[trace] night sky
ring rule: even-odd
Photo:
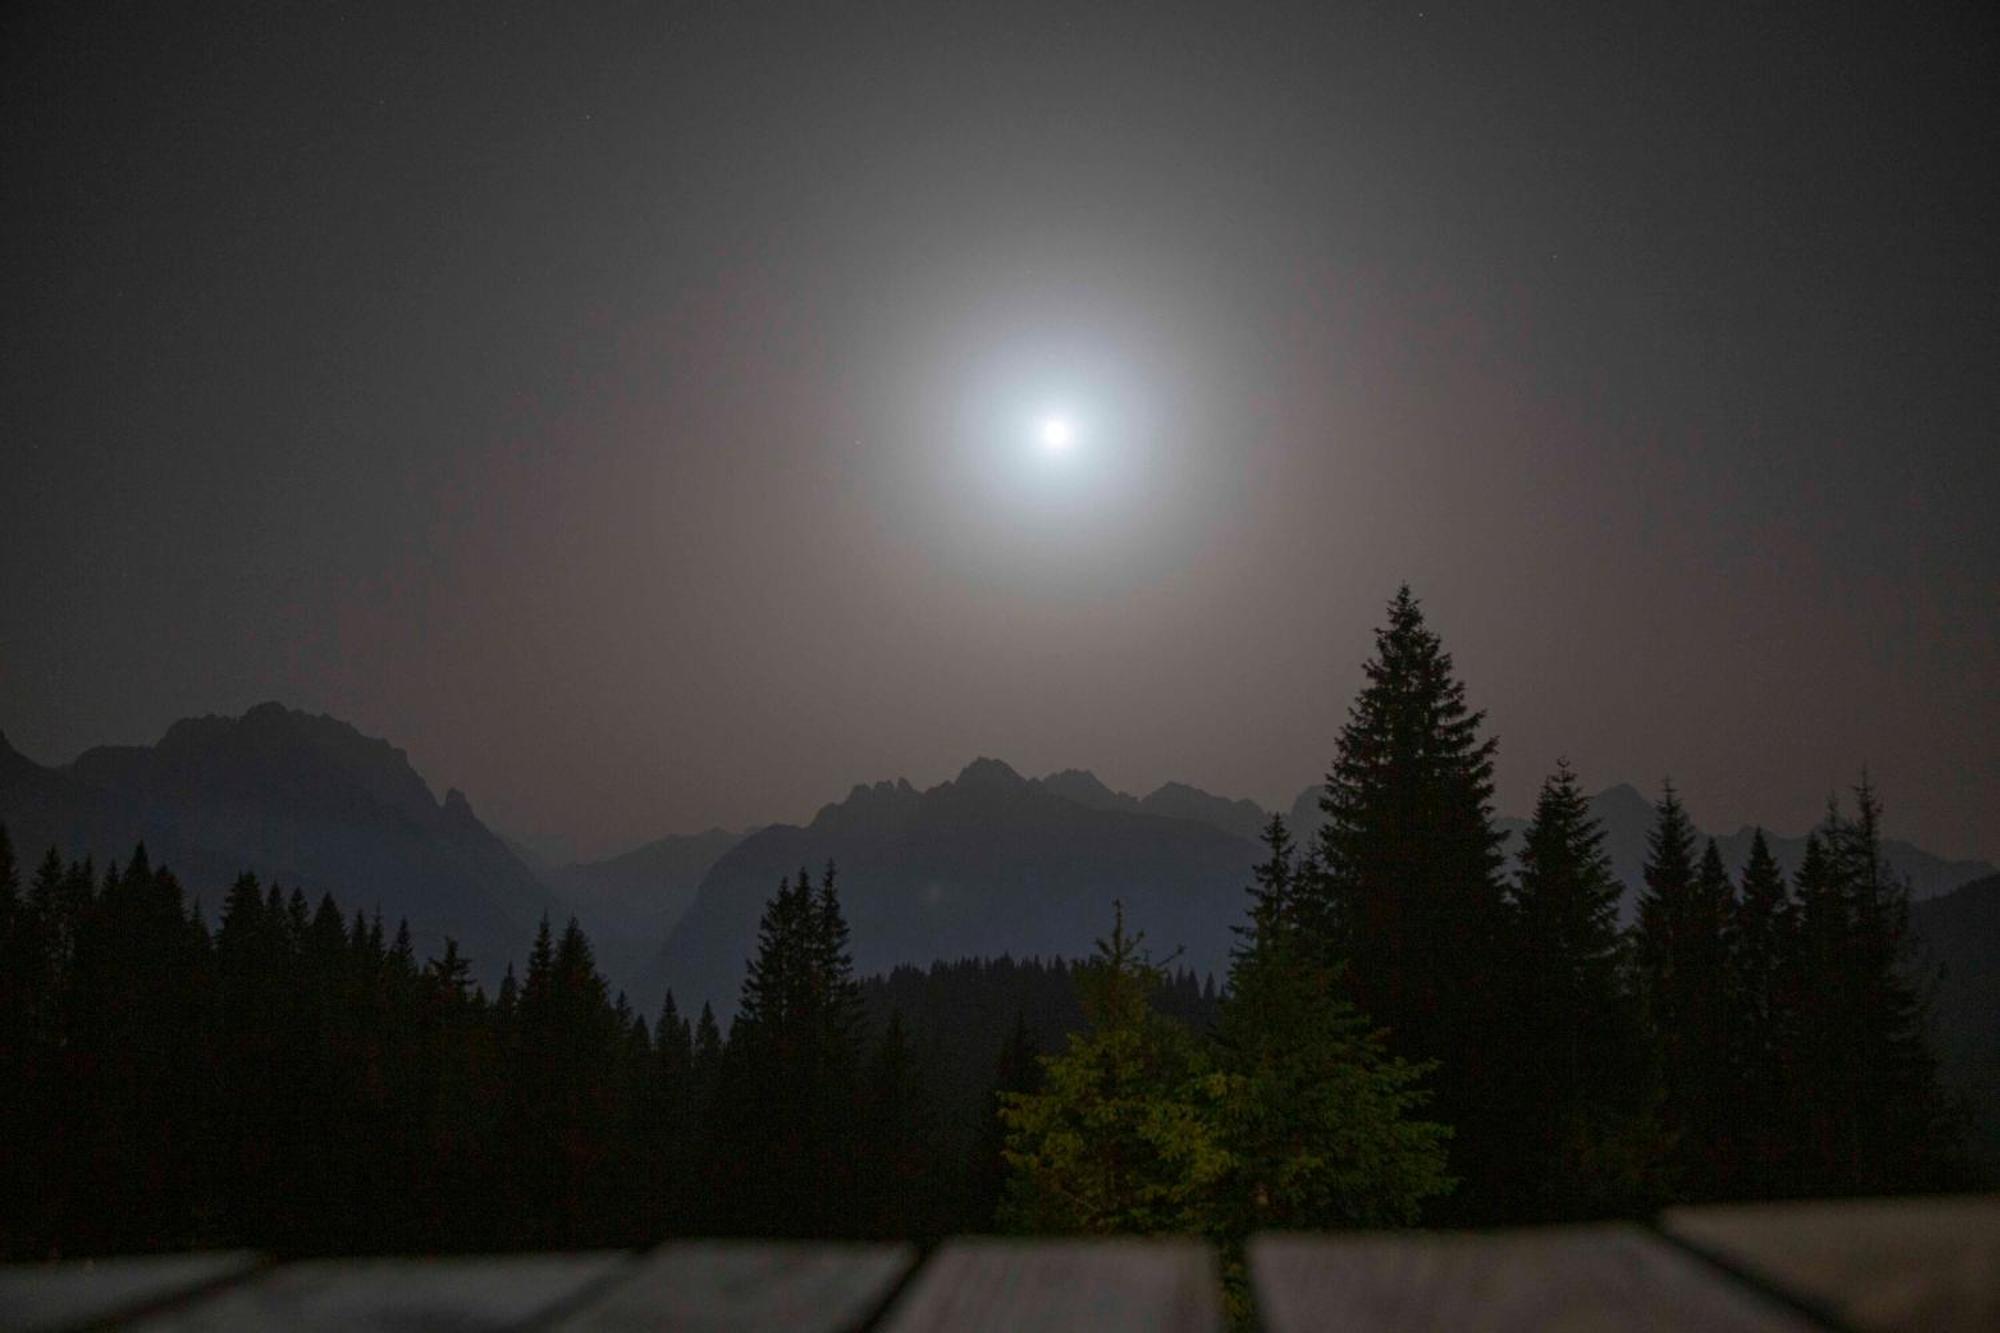
[[[1565,753],[1591,786],[1675,777],[1698,821],[1803,829],[1866,762],[1888,801],[1890,831],[1945,855],[2000,857],[2000,304],[1996,50],[1980,6],[1510,5],[794,5],[61,5],[5,17],[0,216],[0,729],[45,763],[274,697],[389,737],[502,829],[571,835],[590,854],[668,832],[802,817],[862,779],[941,780],[982,752],[1034,773],[1078,765],[1135,791],[1172,778],[1278,805],[1323,772],[1388,596],[1411,582],[1501,740],[1500,807],[1525,813],[1541,775]],[[1077,431],[1066,456],[1044,455],[1035,423],[1058,413]]]

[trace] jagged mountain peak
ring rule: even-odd
[[[405,750],[331,715],[308,713],[271,701],[254,706],[239,717],[212,714],[174,722],[154,747],[102,747],[81,754],[71,769],[81,777],[117,783],[149,777],[187,791],[238,789],[273,781],[330,796],[343,787],[419,820],[434,820],[444,808],[422,776],[415,770]]]
[[[1010,790],[1025,786],[1027,781],[1011,766],[1000,760],[982,756],[973,760],[962,769],[951,785],[963,790],[995,789]]]
[[[864,824],[877,824],[906,818],[921,799],[921,795],[905,778],[853,785],[846,799],[822,806],[809,825],[817,830]]]

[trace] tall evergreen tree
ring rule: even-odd
[[[883,1031],[869,1061],[862,1094],[860,1139],[863,1155],[855,1203],[864,1233],[881,1238],[927,1237],[936,1234],[943,1219],[936,1210],[936,1192],[925,1187],[940,1169],[934,1151],[931,1101],[927,1092],[926,1067],[907,1035],[900,1013],[895,1011]]]
[[[1221,1139],[1220,1095],[1207,1054],[1193,1032],[1155,1012],[1150,1001],[1165,978],[1143,951],[1143,934],[1127,934],[1119,903],[1112,932],[1077,977],[1091,1027],[1071,1037],[1063,1054],[1044,1060],[1045,1086],[1035,1094],[1009,1096],[1002,1113],[1007,1130],[1008,1189],[999,1220],[1009,1230],[1057,1234],[1206,1233],[1217,1229],[1217,1198],[1232,1164]]]
[[[1292,845],[1282,819],[1273,817],[1263,833],[1267,856],[1254,872],[1248,924],[1232,959],[1229,988],[1222,1007],[1215,1061],[1226,1076],[1219,1137],[1229,1156],[1228,1171],[1208,1220],[1210,1232],[1234,1250],[1254,1230],[1398,1225],[1415,1222],[1423,1202],[1453,1188],[1445,1167],[1449,1128],[1419,1117],[1431,1098],[1420,1084],[1428,1069],[1388,1056],[1381,1037],[1347,998],[1339,967],[1322,959],[1316,940],[1299,920],[1290,890],[1297,878]]]
[[[856,1221],[840,1207],[853,1188],[858,1146],[859,1000],[847,953],[847,933],[830,864],[817,891],[805,869],[768,902],[760,927],[758,952],[748,970],[711,1110],[711,1136],[727,1172],[718,1194],[728,1228],[754,1234],[835,1235],[854,1230]]]
[[[1785,879],[1760,828],[1755,830],[1736,900],[1731,988],[1736,1044],[1733,1056],[1737,1095],[1732,1101],[1739,1150],[1734,1191],[1743,1197],[1764,1197],[1786,1192],[1797,1150],[1797,1128],[1789,1122],[1786,1089],[1794,1056],[1792,1011],[1787,989],[1787,971],[1797,950],[1798,914]]]
[[[1281,814],[1272,814],[1261,833],[1266,857],[1253,868],[1253,884],[1249,891],[1251,901],[1247,921],[1230,927],[1238,939],[1231,956],[1231,977],[1243,959],[1255,951],[1259,940],[1268,940],[1298,924],[1300,911],[1300,875],[1298,852],[1288,826]]]
[[[1621,890],[1602,847],[1602,833],[1567,762],[1562,760],[1544,782],[1521,847],[1513,893],[1521,950],[1521,1042],[1514,1055],[1532,1072],[1525,1108],[1531,1138],[1520,1158],[1515,1192],[1517,1216],[1548,1221],[1633,1213],[1656,1201],[1660,1132],[1651,1112],[1640,1012],[1627,986],[1616,913]]]
[[[963,1216],[955,1230],[981,1232],[994,1229],[1005,1193],[1008,1168],[1005,1156],[1006,1126],[1002,1112],[1012,1098],[1038,1093],[1044,1084],[1041,1052],[1032,1038],[1025,1013],[1017,1009],[1012,1029],[999,1054],[974,1145]]]
[[[1909,934],[1907,885],[1888,869],[1881,850],[1880,804],[1865,773],[1855,790],[1856,812],[1850,820],[1831,802],[1823,836],[1825,855],[1810,883],[1802,873],[1800,886],[1804,974],[1800,977],[1802,1077],[1795,1099],[1825,1102],[1809,1113],[1804,1186],[1814,1193],[1879,1193],[1937,1186],[1950,1177],[1955,1155],[1928,1038],[1923,981],[1914,965]]]
[[[1469,708],[1451,659],[1406,586],[1390,603],[1362,691],[1348,712],[1320,803],[1324,816],[1308,880],[1298,888],[1299,907],[1328,966],[1345,959],[1352,998],[1360,1010],[1388,1029],[1391,1049],[1411,1059],[1436,1062],[1436,1113],[1458,1128],[1452,1164],[1464,1183],[1448,1213],[1463,1220],[1492,1216],[1505,1205],[1503,1176],[1520,1125],[1503,1036],[1514,973],[1500,868],[1499,839],[1490,821],[1495,740],[1481,737],[1484,715]]]
[[[1733,887],[1712,838],[1696,863],[1693,827],[1670,782],[1659,804],[1644,871],[1637,944],[1649,1014],[1660,1056],[1668,1128],[1677,1138],[1674,1160],[1680,1197],[1696,1199],[1723,1197],[1736,1186],[1731,1174],[1740,1151],[1734,1137],[1740,1126],[1730,1111],[1735,1046],[1731,954],[1735,912]]]

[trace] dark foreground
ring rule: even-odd
[[[679,1241],[644,1254],[612,1252],[433,1259],[353,1259],[274,1264],[248,1253],[217,1253],[0,1268],[0,1326],[13,1331],[124,1327],[159,1330],[342,1329],[786,1330],[790,1333],[939,1330],[1187,1331],[1220,1329],[1225,1317],[1215,1254],[1191,1240],[1033,1241],[962,1238],[923,1255],[907,1245]],[[1677,1209],[1652,1228],[1621,1224],[1477,1233],[1365,1233],[1260,1236],[1248,1250],[1255,1318],[1268,1330],[1697,1328],[1711,1330],[1984,1330],[2000,1327],[2000,1196]]]

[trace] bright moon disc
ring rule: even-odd
[[[1039,422],[1039,437],[1043,446],[1048,452],[1057,453],[1065,452],[1074,440],[1074,431],[1070,422],[1060,417],[1048,417]]]

